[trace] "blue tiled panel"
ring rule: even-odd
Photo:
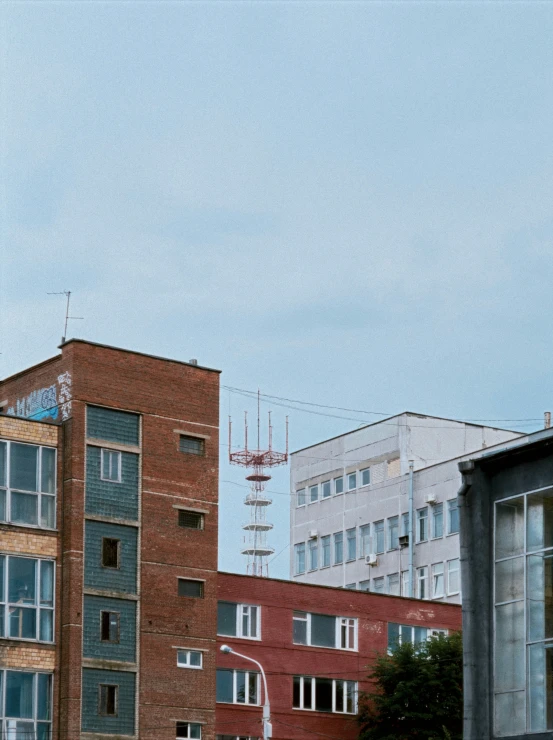
[[[122,453],[122,459],[121,472],[122,482],[119,483],[101,480],[101,448],[88,445],[87,450],[85,510],[87,514],[92,514],[136,521],[138,514],[138,480],[139,476],[138,461],[138,455],[131,453]]]
[[[83,672],[82,691],[82,730],[86,732],[126,735],[133,735],[135,723],[135,674],[130,672],[101,670],[85,668]],[[115,685],[119,686],[118,697],[118,711],[117,716],[100,716],[99,711],[99,684]]]
[[[93,406],[87,406],[87,436],[91,438],[115,442],[117,443],[139,445],[139,416],[135,414]]]
[[[85,587],[135,594],[137,589],[137,529],[133,527],[94,521],[85,521],[85,542],[84,579]],[[118,569],[102,567],[102,541],[103,537],[116,539],[120,541],[120,565]]]
[[[136,662],[136,602],[119,599],[84,595],[83,643],[83,657],[110,660],[119,660],[129,662]],[[118,643],[100,641],[100,613],[103,611],[115,612],[119,613],[120,633]]]

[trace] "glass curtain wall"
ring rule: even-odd
[[[506,499],[495,504],[495,558],[494,581],[495,619],[494,672],[494,708],[495,734],[499,736],[527,732],[553,730],[553,488]]]

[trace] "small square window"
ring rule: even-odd
[[[204,582],[196,580],[178,578],[178,595],[195,598],[204,598]]]
[[[176,736],[177,740],[183,739],[184,738],[188,740],[201,740],[201,725],[198,723],[180,722],[176,722]]]
[[[205,440],[202,438],[185,435],[180,435],[179,450],[184,453],[201,456],[205,455]]]
[[[177,666],[198,669],[202,669],[203,659],[202,651],[189,650],[179,650],[177,653]]]
[[[118,612],[102,611],[100,612],[101,642],[119,643],[120,635],[120,616]]]
[[[120,569],[120,540],[118,539],[104,537],[102,540],[102,567],[114,569]]]
[[[101,480],[120,483],[122,479],[121,474],[121,452],[102,448],[101,453]]]
[[[203,530],[204,526],[204,515],[201,513],[190,511],[179,510],[178,515],[178,524],[180,527],[194,529]]]
[[[118,685],[111,685],[99,684],[99,697],[98,714],[104,716],[117,716],[118,708]]]

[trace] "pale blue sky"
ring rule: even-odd
[[[46,293],[68,288],[74,291],[74,313],[86,320],[72,324],[71,335],[222,368],[224,385],[327,404],[393,413],[403,410],[472,419],[536,419],[553,406],[551,387],[553,275],[553,2],[359,2],[157,2],[3,2],[1,16],[2,253],[0,283],[0,376],[4,376],[54,353],[63,329],[64,301]],[[243,482],[242,472],[228,466],[221,451],[221,568],[242,571],[240,524],[249,514],[240,504],[244,489],[224,481]],[[357,426],[356,422],[289,411],[291,444],[294,449]],[[288,479],[286,469],[275,476],[272,544],[280,551],[288,542]],[[238,422],[247,399],[222,392],[222,422],[230,409]],[[288,574],[287,550],[270,566],[273,575]],[[284,408],[274,407],[275,427],[283,426]]]

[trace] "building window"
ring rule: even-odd
[[[356,528],[346,530],[347,552],[347,560],[351,561],[356,559]]]
[[[396,550],[399,546],[399,516],[394,516],[387,519],[388,527],[388,550]]]
[[[216,674],[216,701],[223,703],[254,705],[259,705],[259,673],[250,671],[233,670],[225,669],[217,669]]]
[[[401,535],[404,536],[409,536],[409,514],[408,512],[401,514]]]
[[[204,598],[204,582],[202,581],[190,579],[178,578],[178,595],[181,596],[196,598]]]
[[[348,490],[352,490],[356,489],[357,485],[356,480],[356,473],[354,472],[349,474],[348,475]]]
[[[417,510],[417,523],[416,542],[422,542],[428,540],[428,507],[425,507]]]
[[[374,523],[374,538],[375,550],[376,554],[384,553],[385,549],[384,534],[384,519]]]
[[[372,592],[377,593],[385,593],[385,582],[384,577],[373,578],[373,583]]]
[[[448,595],[454,595],[460,593],[460,562],[458,558],[447,562],[448,574]]]
[[[343,532],[339,532],[334,534],[334,563],[335,565],[343,563]]]
[[[180,667],[196,669],[201,669],[203,665],[203,655],[201,651],[193,650],[177,650],[177,666]]]
[[[314,485],[309,487],[309,497],[310,503],[312,503],[318,501],[318,485]]]
[[[118,539],[103,537],[102,540],[102,567],[113,569],[120,569],[120,540]]]
[[[293,611],[293,643],[297,644],[320,647],[335,648],[346,650],[357,650],[357,619],[345,617],[339,617],[303,612]]]
[[[101,451],[101,480],[120,483],[122,479],[121,474],[121,464],[122,456],[120,451],[118,451],[102,448]]]
[[[439,503],[434,505],[432,509],[432,539],[443,537],[443,504]]]
[[[399,573],[394,573],[387,576],[387,590],[388,594],[400,596],[400,577]]]
[[[297,575],[301,574],[305,572],[305,542],[296,544],[294,547],[295,557],[295,574]]]
[[[42,738],[46,739],[51,737],[52,702],[52,674],[36,673],[13,670],[0,670],[0,737],[15,740],[21,738]]]
[[[417,568],[417,598],[422,599],[429,599],[428,586],[428,566]]]
[[[351,584],[346,584],[344,588],[348,590],[356,590],[356,583],[349,583]]]
[[[329,567],[331,563],[331,548],[330,535],[321,537],[321,542],[322,560],[321,567]]]
[[[56,449],[5,441],[0,441],[0,521],[22,525],[55,529],[56,475]]]
[[[328,481],[324,481],[321,485],[322,494],[322,498],[327,498],[331,496],[331,483],[329,479]]]
[[[305,488],[301,488],[296,491],[297,503],[297,507],[302,506],[306,504],[306,490]]]
[[[409,571],[407,570],[401,572],[401,595],[406,597],[410,596],[409,581]]]
[[[359,584],[359,590],[362,591],[366,591],[366,592],[370,591],[370,579],[368,580],[360,581]]]
[[[359,556],[362,557],[366,557],[370,552],[370,525],[368,524],[360,527],[359,530],[360,535]]]
[[[0,637],[47,642],[53,642],[54,590],[54,562],[23,557],[0,555]]]
[[[258,606],[219,601],[218,608],[217,635],[230,636],[248,639],[260,639],[260,618],[261,608]]]
[[[309,570],[317,570],[318,566],[318,542],[317,538],[313,538],[308,541],[308,544]]]
[[[344,477],[340,476],[334,479],[334,492],[335,494],[339,494],[343,493],[344,489],[344,483],[343,478]]]
[[[293,708],[299,709],[323,712],[357,714],[357,683],[353,681],[304,676],[294,676],[293,683]]]
[[[104,611],[100,611],[100,638],[102,642],[119,643],[120,639],[120,614],[116,612]]]
[[[361,477],[361,485],[363,486],[370,485],[370,468],[366,468],[360,471]]]
[[[201,740],[201,725],[198,723],[182,722],[178,721],[176,724],[176,736],[177,740],[180,740],[181,738],[185,738],[189,740]]]
[[[100,684],[98,688],[99,689],[98,694],[99,697],[98,702],[98,713],[102,716],[117,716],[118,712],[118,693],[119,687],[118,685],[104,684]]]
[[[391,651],[400,644],[409,643],[416,646],[434,637],[448,634],[447,630],[442,629],[430,628],[419,626],[405,625],[394,623],[388,623],[388,651]]]
[[[179,450],[184,453],[200,456],[205,456],[205,439],[198,437],[186,435],[180,435],[179,444]]]
[[[458,503],[456,498],[447,501],[448,509],[448,534],[453,534],[459,532],[459,522]]]
[[[178,510],[178,524],[180,527],[200,530],[204,530],[204,514],[202,513],[186,510]]]
[[[432,598],[440,598],[444,597],[445,593],[444,582],[444,562],[432,564]]]

